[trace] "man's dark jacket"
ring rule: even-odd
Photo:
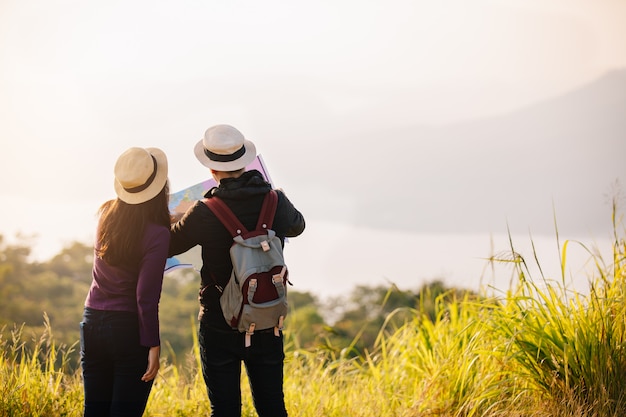
[[[197,245],[202,247],[201,287],[202,291],[201,301],[202,321],[209,326],[217,329],[230,330],[221,312],[219,301],[220,293],[216,286],[224,288],[230,277],[232,269],[229,250],[233,242],[232,237],[213,213],[202,201],[197,201],[185,214],[181,220],[172,226],[169,256],[173,256],[184,252]],[[265,194],[271,190],[271,186],[257,170],[247,171],[237,178],[226,178],[221,180],[219,187],[215,187],[205,194],[205,199],[217,196],[223,200],[248,230],[255,228]],[[272,228],[284,244],[284,237],[296,237],[304,231],[305,223],[302,214],[295,208],[282,191],[278,190],[278,205]]]

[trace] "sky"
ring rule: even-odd
[[[300,289],[327,294],[343,292],[356,283],[401,282],[406,287],[441,275],[456,284],[476,285],[485,266],[483,256],[507,246],[505,213],[486,214],[502,222],[463,235],[450,233],[450,218],[430,216],[427,231],[401,229],[350,221],[366,210],[341,183],[346,172],[360,172],[364,185],[372,178],[392,176],[393,166],[360,156],[374,153],[393,162],[392,142],[384,136],[405,128],[434,129],[507,115],[585,86],[612,71],[626,69],[626,2],[619,0],[525,0],[253,1],[154,1],[0,0],[0,232],[10,243],[19,234],[31,237],[34,259],[46,259],[74,240],[91,243],[98,205],[114,197],[112,168],[118,155],[131,146],[157,146],[168,154],[172,191],[206,180],[210,173],[193,158],[193,147],[208,127],[222,122],[235,126],[258,146],[276,186],[282,187],[307,219],[307,231],[286,250],[293,277],[300,276]],[[554,241],[540,233],[535,243],[554,254]],[[448,184],[435,177],[428,180],[434,194]],[[537,189],[536,199],[550,210],[549,196]],[[407,155],[424,150],[417,141],[407,144]],[[607,235],[595,229],[594,234],[581,236],[603,242]],[[479,184],[462,184],[468,194]],[[398,184],[397,195],[412,192]],[[386,181],[385,187],[393,188],[398,181]]]

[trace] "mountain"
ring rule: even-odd
[[[327,184],[318,185],[319,178],[309,177],[308,186],[322,197],[315,211],[329,219],[372,227],[400,229],[426,233],[463,233],[506,232],[508,226],[511,230],[553,235],[555,218],[560,232],[580,234],[601,233],[611,230],[611,199],[620,185],[626,186],[626,70],[613,72],[575,91],[496,117],[435,127],[419,125],[370,131],[325,145],[324,153],[316,160],[319,169],[333,171]]]

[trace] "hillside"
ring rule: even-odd
[[[610,206],[607,202],[617,179],[626,181],[626,116],[626,70],[613,72],[575,91],[496,117],[441,126],[419,125],[368,132],[326,145],[328,150],[314,162],[334,170],[337,182],[324,189],[334,201],[334,211],[320,206],[320,212],[329,217],[361,225],[408,229],[419,232],[467,233],[504,230],[507,221],[514,230],[551,234],[554,230],[552,213],[555,209],[560,230],[571,233],[610,231]],[[308,182],[317,180],[309,175]]]

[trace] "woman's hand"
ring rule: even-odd
[[[157,375],[160,365],[159,359],[160,355],[160,346],[153,346],[155,347],[150,347],[148,355],[148,365],[145,374],[142,376],[141,381],[148,382],[154,379]]]

